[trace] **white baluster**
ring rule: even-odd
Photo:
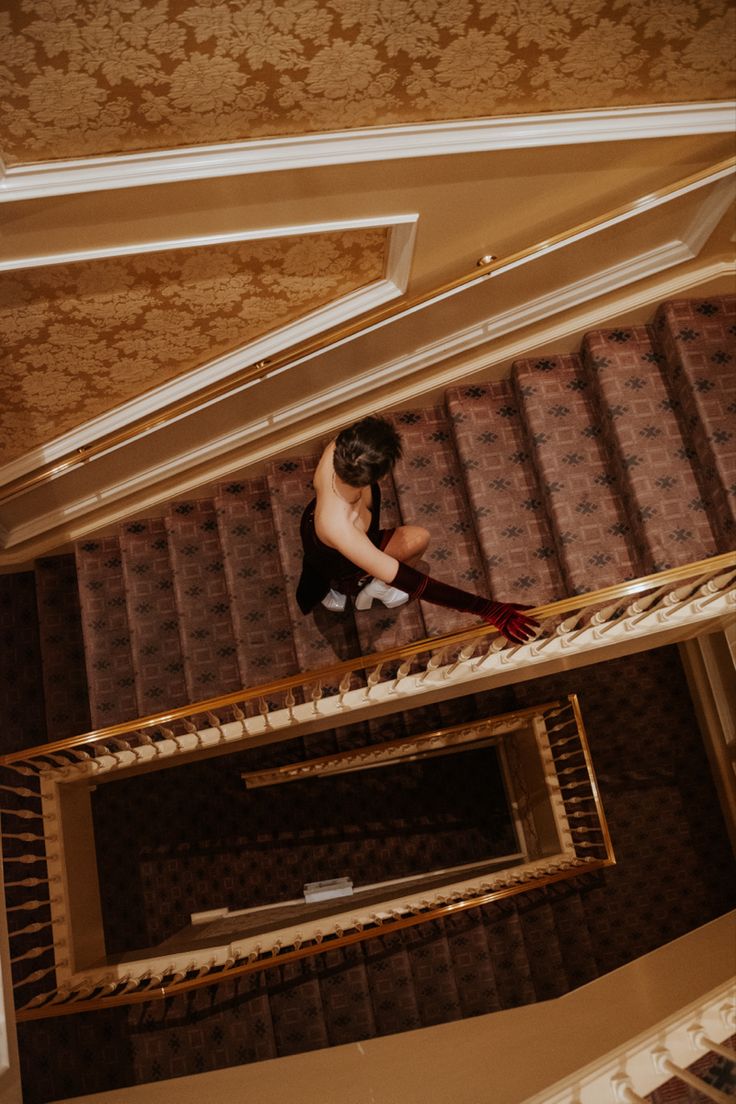
[[[717,1104],[733,1104],[733,1096],[725,1093],[704,1081],[689,1070],[679,1066],[672,1060],[666,1048],[658,1048],[652,1055],[656,1068],[661,1072],[677,1078]]]
[[[462,663],[467,662],[474,655],[477,645],[477,641],[473,640],[462,648],[453,662],[446,667],[443,673],[443,679],[448,679]]]
[[[231,707],[234,719],[240,723],[242,735],[247,736],[248,732],[246,718],[245,714],[241,708],[235,703]]]
[[[372,690],[380,681],[383,664],[379,663],[368,675],[366,688],[364,692],[363,699],[367,701]]]
[[[442,664],[445,652],[442,648],[439,652],[432,653],[429,660],[426,665],[425,669],[419,677],[418,681],[422,683],[426,681]]]
[[[0,785],[0,790],[20,796],[33,798],[37,800],[41,800],[40,795],[38,792],[31,790],[26,787],[13,787],[5,785]]]
[[[36,770],[29,766],[16,763],[12,763],[10,764],[6,764],[7,769],[10,769],[23,776],[29,777],[37,777],[39,767]]]
[[[43,922],[38,921],[30,924],[23,928],[8,933],[9,938],[13,938],[18,936],[37,933],[50,926],[53,922],[50,920]]]
[[[648,1104],[647,1100],[639,1095],[635,1092],[628,1077],[623,1075],[620,1075],[611,1077],[611,1087],[615,1101],[619,1104]]]
[[[292,687],[289,687],[285,694],[284,702],[287,709],[290,723],[296,723],[297,719],[294,713],[294,708],[296,704],[296,699]],[[340,700],[342,702],[342,695]]]
[[[323,689],[321,680],[318,680],[315,684],[310,694],[313,704],[313,713],[316,715],[320,715],[319,702],[323,695]]]
[[[47,885],[51,883],[59,882],[61,879],[61,875],[53,875],[55,876],[44,878],[30,877],[20,880],[5,883],[6,888],[14,888],[18,887],[29,888],[35,887],[41,885]]]
[[[58,837],[55,835],[44,836],[29,832],[17,833],[12,833],[2,832],[3,838],[19,840],[25,842],[48,842],[46,843],[56,842]],[[13,861],[12,856],[5,856],[6,861]]]
[[[61,902],[59,896],[46,901],[36,900],[27,901],[17,905],[7,906],[6,911],[10,913],[16,911],[29,911],[44,907],[50,904],[57,904]]]
[[[398,667],[394,680],[390,689],[391,694],[397,693],[400,684],[409,674],[411,670],[412,660],[404,660]]]
[[[353,672],[348,670],[344,675],[339,684],[338,689],[338,704],[341,709],[345,708],[344,703],[344,699],[346,695],[350,690],[351,687]]]
[[[219,734],[221,741],[225,742],[226,738],[220,719],[216,715],[209,711],[206,716],[209,723]]]
[[[736,1064],[736,1051],[730,1049],[711,1039],[706,1035],[701,1025],[696,1024],[689,1030],[695,1044],[724,1058],[728,1061]]]
[[[11,964],[39,957],[43,954],[54,950],[54,948],[65,944],[64,939],[56,943],[35,947],[22,954],[10,958]]]
[[[13,985],[13,989],[17,989],[29,984],[33,984],[54,972],[59,968],[68,966],[68,960],[64,960],[46,968],[37,970],[27,976]]]
[[[56,813],[43,813],[25,809],[4,809],[2,812],[3,817],[12,816],[18,817],[25,820],[38,819],[49,821],[56,821]]]
[[[268,702],[262,695],[258,700],[258,711],[263,720],[265,730],[268,731],[272,730],[272,725],[270,721],[270,707]]]

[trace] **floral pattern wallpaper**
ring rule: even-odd
[[[373,228],[117,257],[6,272],[0,278],[0,464],[8,462],[99,414],[358,288],[384,277],[386,230]]]
[[[376,125],[620,105],[722,98],[733,94],[734,7],[728,0],[220,0],[0,0],[0,98],[3,104],[0,145],[7,164]]]

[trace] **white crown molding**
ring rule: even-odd
[[[682,239],[690,249],[693,256],[697,256],[736,197],[736,182],[732,179],[725,179],[716,185],[701,205],[695,216],[682,234]]]
[[[651,306],[715,278],[736,273],[736,262],[717,260],[628,293],[583,312],[576,312],[538,331],[506,341],[502,338],[591,298],[605,295],[692,258],[688,245],[675,241],[603,272],[591,291],[591,280],[577,282],[474,327],[460,331],[405,358],[391,362],[305,402],[299,402],[190,451],[96,491],[93,495],[63,504],[11,529],[4,547],[12,560],[14,547],[19,561],[43,551],[43,535],[62,529],[67,540],[79,539],[91,530],[84,516],[95,510],[95,529],[129,515],[131,496],[136,497],[136,509],[151,509],[161,498],[155,486],[166,480],[168,498],[191,492],[204,482],[228,478],[233,470],[233,452],[240,450],[238,465],[258,463],[273,453],[273,440],[259,447],[259,438],[277,428],[284,432],[282,447],[293,448],[339,427],[346,420],[345,403],[353,403],[348,417],[360,417],[375,410],[374,390],[404,376],[407,383],[392,394],[391,405],[416,401],[420,392],[453,386],[470,375],[523,356],[539,346],[561,340],[580,331],[605,325],[612,316]],[[320,425],[299,430],[299,423],[318,412],[324,415]],[[484,348],[458,365],[457,356],[475,351],[480,345]],[[100,521],[99,509],[108,507]],[[492,350],[487,347],[490,341],[498,342]],[[250,447],[245,460],[241,451]],[[127,503],[117,510],[118,501]]]
[[[390,233],[387,261],[387,271],[392,273],[392,279],[405,290],[413,252],[416,224],[420,218],[417,212],[384,216],[364,217],[265,227],[248,230],[160,239],[149,239],[139,242],[13,258],[0,261],[0,271],[20,270],[66,263],[77,263],[107,258],[235,243],[359,229],[386,228]],[[399,227],[409,228],[402,233],[393,233]]]
[[[0,166],[0,202],[191,180],[344,164],[500,150],[730,132],[733,128],[734,101],[716,101],[507,116],[469,120],[372,128],[85,158]]]
[[[269,230],[241,235],[219,235],[204,239],[178,239],[176,245],[169,242],[144,243],[143,252],[219,242],[278,236],[288,233],[316,233],[345,228],[387,227],[388,233],[384,278],[344,296],[234,351],[165,383],[137,397],[0,467],[0,486],[20,477],[39,466],[50,463],[128,425],[262,360],[272,357],[285,349],[309,340],[322,332],[343,324],[400,296],[405,293],[413,254],[418,215],[402,215],[380,219],[361,219],[278,229],[278,235]],[[138,247],[125,247],[121,250],[88,251],[96,257],[135,251]],[[54,258],[46,263],[61,263],[61,258]]]

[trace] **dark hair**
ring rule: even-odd
[[[382,417],[368,416],[341,431],[336,440],[333,461],[334,469],[338,477],[350,486],[363,487],[379,480],[390,470],[403,453],[400,435],[391,423]]]

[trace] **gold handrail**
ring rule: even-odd
[[[482,907],[495,901],[540,889],[560,881],[570,879],[615,865],[615,860],[609,857],[586,862],[582,865],[552,874],[544,875],[524,883],[441,905],[423,912],[396,919],[387,920],[374,929],[352,932],[331,938],[326,942],[281,952],[271,958],[245,962],[218,973],[207,974],[174,984],[154,986],[147,990],[121,995],[54,1004],[41,1005],[35,1008],[20,1009],[15,1012],[16,1021],[23,1022],[141,1003],[168,998],[197,989],[223,984],[233,978],[275,967],[428,922],[446,917],[471,908]]]
[[[41,465],[5,484],[0,490],[0,504],[98,456],[108,450],[194,410],[203,403],[222,398],[248,383],[260,380],[294,360],[313,355],[371,328],[401,317],[477,282],[534,259],[573,241],[633,216],[662,200],[677,198],[679,193],[714,183],[736,170],[736,157],[730,157],[651,192],[506,256],[476,267],[473,271],[421,294],[362,315],[350,323],[326,330],[316,338],[290,346],[276,356],[261,361],[197,391],[187,397],[165,405],[154,414],[137,419],[118,429],[47,464]]]
[[[373,653],[307,672],[301,672],[270,682],[176,708],[97,729],[75,736],[17,751],[0,757],[1,766],[118,737],[144,729],[167,726],[176,721],[230,706],[269,697],[294,688],[319,682],[330,684],[355,671],[411,659],[424,652],[441,650],[456,645],[498,634],[494,627],[481,624],[474,627],[420,640],[381,652]],[[583,607],[621,601],[649,590],[694,578],[705,573],[715,574],[724,569],[736,568],[736,550],[716,556],[582,594],[534,607],[529,612],[539,620],[554,618],[579,610]]]

